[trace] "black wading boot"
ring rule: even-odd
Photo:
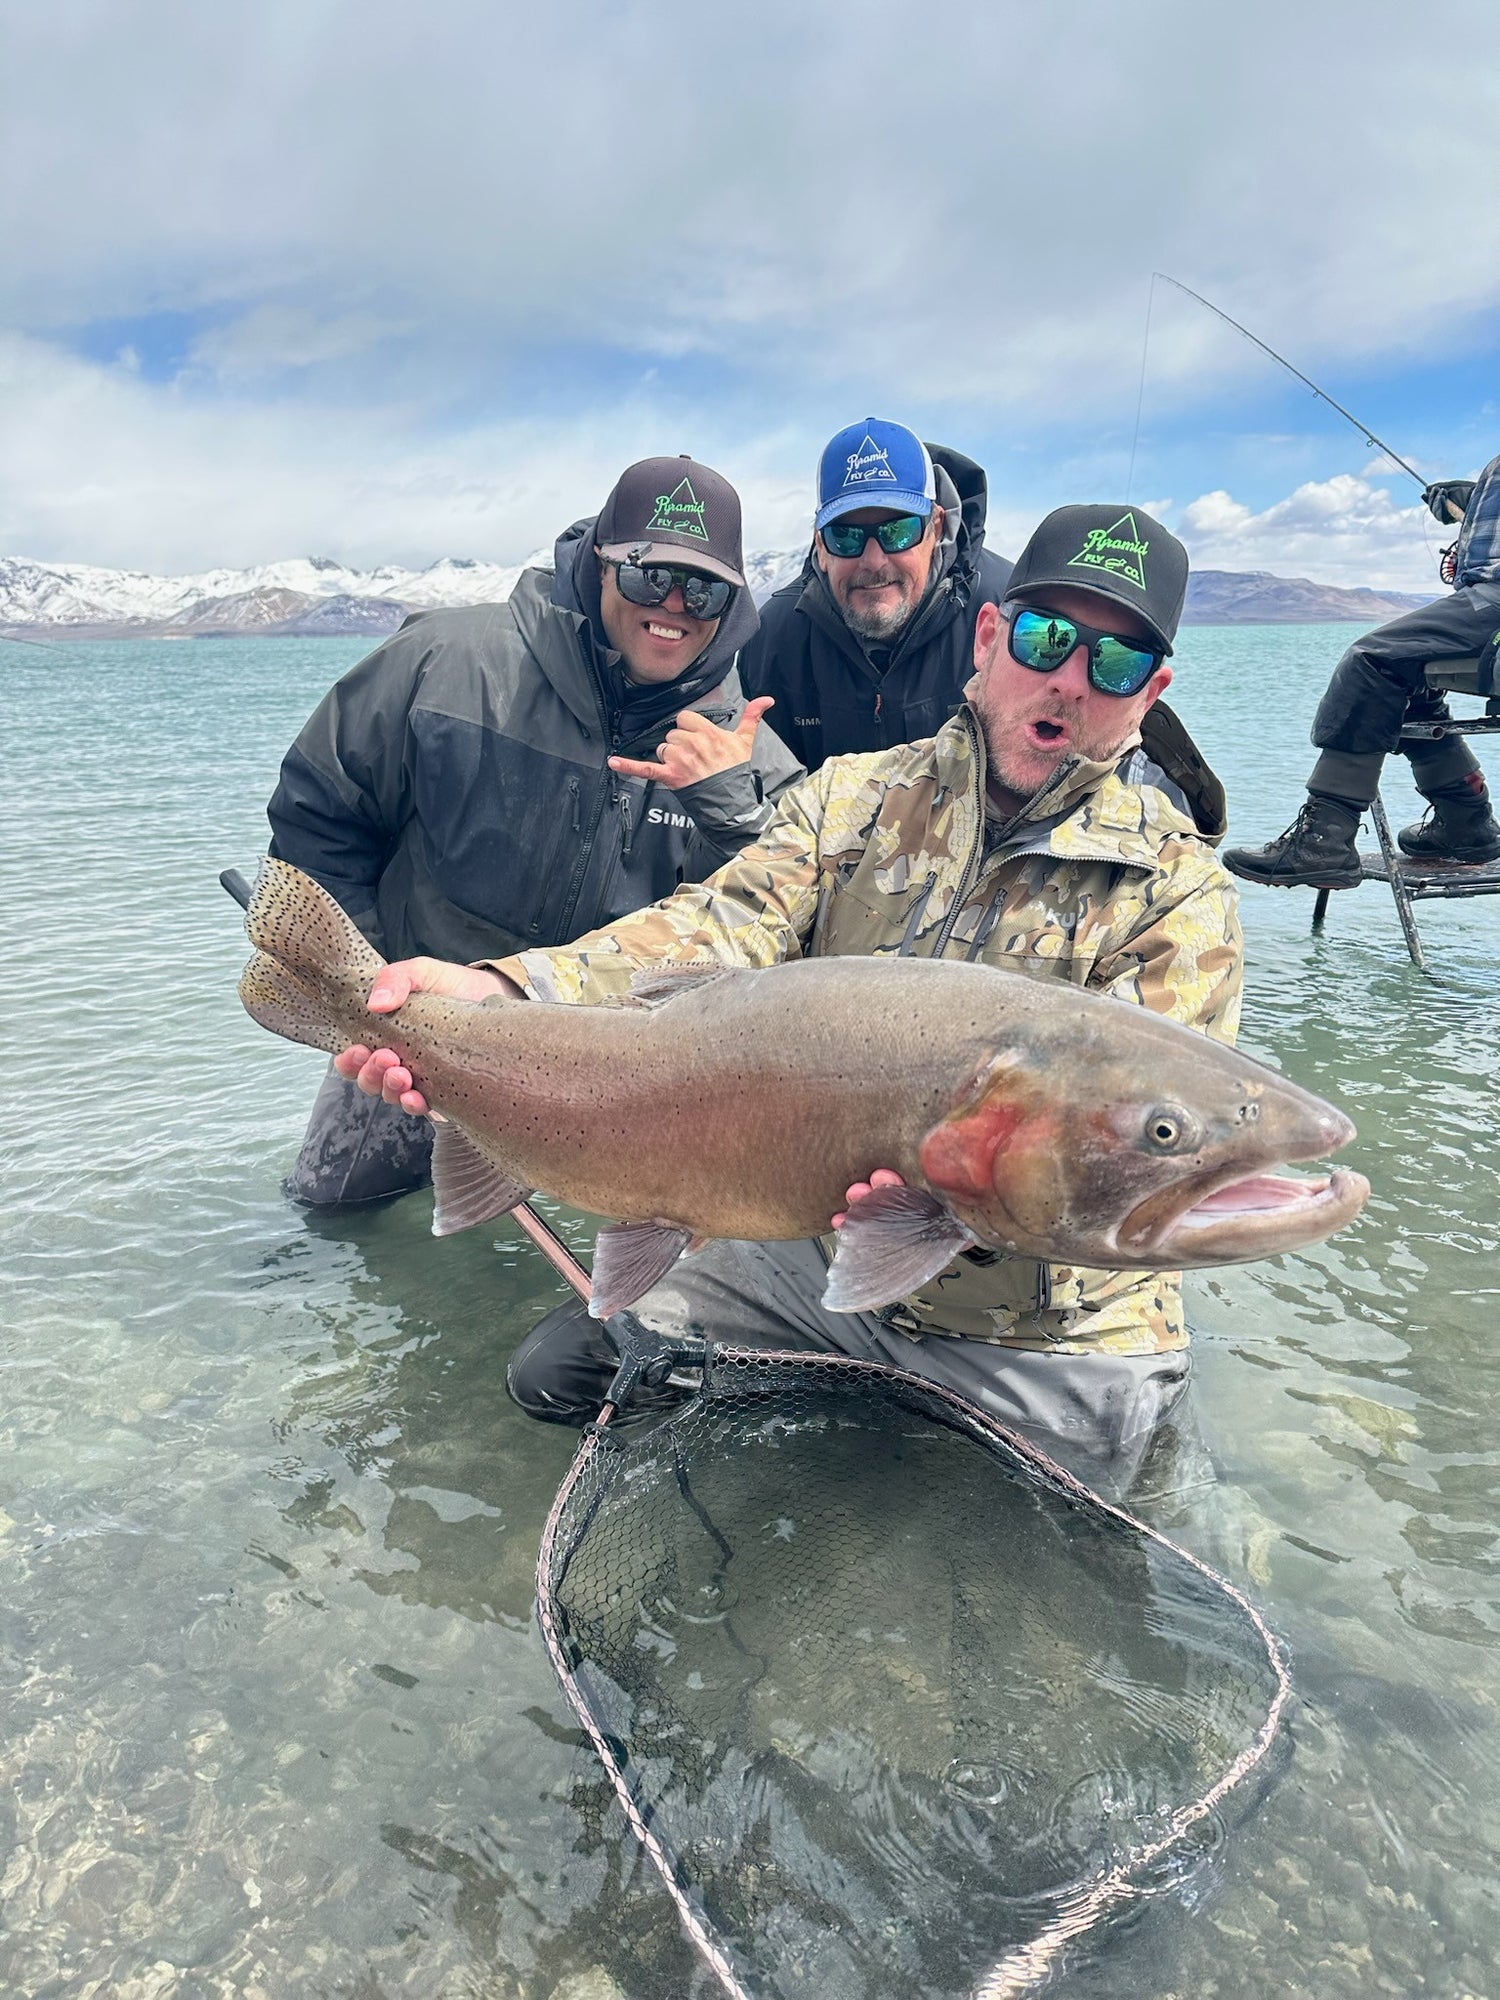
[[[1476,786],[1464,782],[1430,793],[1430,809],[1423,821],[1400,830],[1396,838],[1403,852],[1416,859],[1482,863],[1500,859],[1500,832],[1483,779],[1476,774]]]
[[[1228,849],[1221,858],[1230,871],[1246,880],[1271,886],[1309,886],[1334,889],[1357,887],[1363,877],[1355,845],[1361,815],[1356,806],[1313,793],[1290,828],[1261,849]]]

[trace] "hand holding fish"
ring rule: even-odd
[[[906,1185],[901,1175],[893,1170],[883,1168],[874,1170],[867,1180],[854,1183],[846,1190],[846,1202],[850,1208],[880,1187],[898,1187]],[[831,1224],[835,1231],[843,1226],[847,1218],[848,1208],[832,1215]]]
[[[696,710],[684,710],[662,741],[655,762],[612,756],[608,759],[609,768],[622,775],[656,782],[676,790],[749,761],[760,719],[775,703],[772,697],[759,697],[748,702],[738,722],[731,731],[721,728]]]
[[[392,1013],[416,991],[462,1000],[479,1001],[503,994],[519,997],[512,983],[488,969],[456,965],[425,956],[383,965],[376,976],[366,1004],[371,1013]],[[426,1098],[414,1088],[412,1076],[395,1051],[356,1043],[334,1057],[335,1070],[367,1094],[383,1096],[384,1101],[415,1116],[426,1115],[430,1108]]]
[[[418,959],[387,968],[323,888],[276,858],[265,861],[246,921],[256,951],[239,984],[252,1017],[290,1039],[338,1053],[340,1072],[406,1109],[441,1112],[433,1155],[435,1234],[489,1223],[537,1189],[610,1221],[597,1237],[591,1310],[603,1319],[642,1296],[698,1237],[772,1242],[814,1235],[849,1194],[824,1302],[831,1311],[866,1311],[916,1292],[975,1242],[999,1254],[1106,1269],[1178,1270],[1278,1254],[1322,1238],[1361,1212],[1369,1183],[1345,1169],[1307,1178],[1281,1173],[1279,1163],[1317,1160],[1354,1136],[1345,1115],[1248,1057],[1136,1005],[977,963],[880,957],[815,957],[758,969],[695,965],[638,979],[632,1006],[476,1005],[505,989],[497,975]],[[372,1051],[373,1023],[387,1028],[390,1048]]]

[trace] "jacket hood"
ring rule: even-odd
[[[671,682],[640,687],[626,679],[619,653],[610,646],[603,627],[599,567],[594,553],[596,517],[587,517],[569,526],[556,540],[552,601],[559,609],[581,615],[585,620],[598,672],[608,698],[633,735],[702,697],[724,681],[738,652],[759,630],[759,614],[749,588],[736,589],[708,647],[682,676]]]
[[[972,562],[984,544],[987,515],[987,476],[983,468],[966,456],[948,447],[928,444],[927,448],[939,475],[939,502],[949,509],[957,502],[960,519],[956,556]],[[943,475],[953,488],[953,500],[946,498],[943,491]]]

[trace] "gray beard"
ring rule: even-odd
[[[841,607],[844,621],[849,630],[862,640],[883,643],[891,641],[905,628],[917,606],[912,604],[903,604],[891,612],[881,612],[873,609],[861,610],[849,605]]]

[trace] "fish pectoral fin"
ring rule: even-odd
[[[904,1186],[877,1188],[849,1208],[842,1226],[822,1302],[832,1312],[868,1311],[902,1298],[937,1275],[975,1239],[936,1197],[922,1189]]]
[[[722,977],[735,970],[714,961],[693,961],[676,964],[664,964],[646,967],[634,973],[631,978],[628,1003],[641,1006],[656,1006]]]
[[[441,1237],[490,1221],[514,1209],[531,1190],[495,1166],[456,1125],[446,1119],[435,1124],[432,1166],[435,1202],[431,1233]]]
[[[594,1318],[605,1319],[635,1302],[672,1268],[691,1240],[691,1231],[667,1223],[641,1222],[604,1225],[597,1234],[592,1270],[592,1283],[589,1311]]]

